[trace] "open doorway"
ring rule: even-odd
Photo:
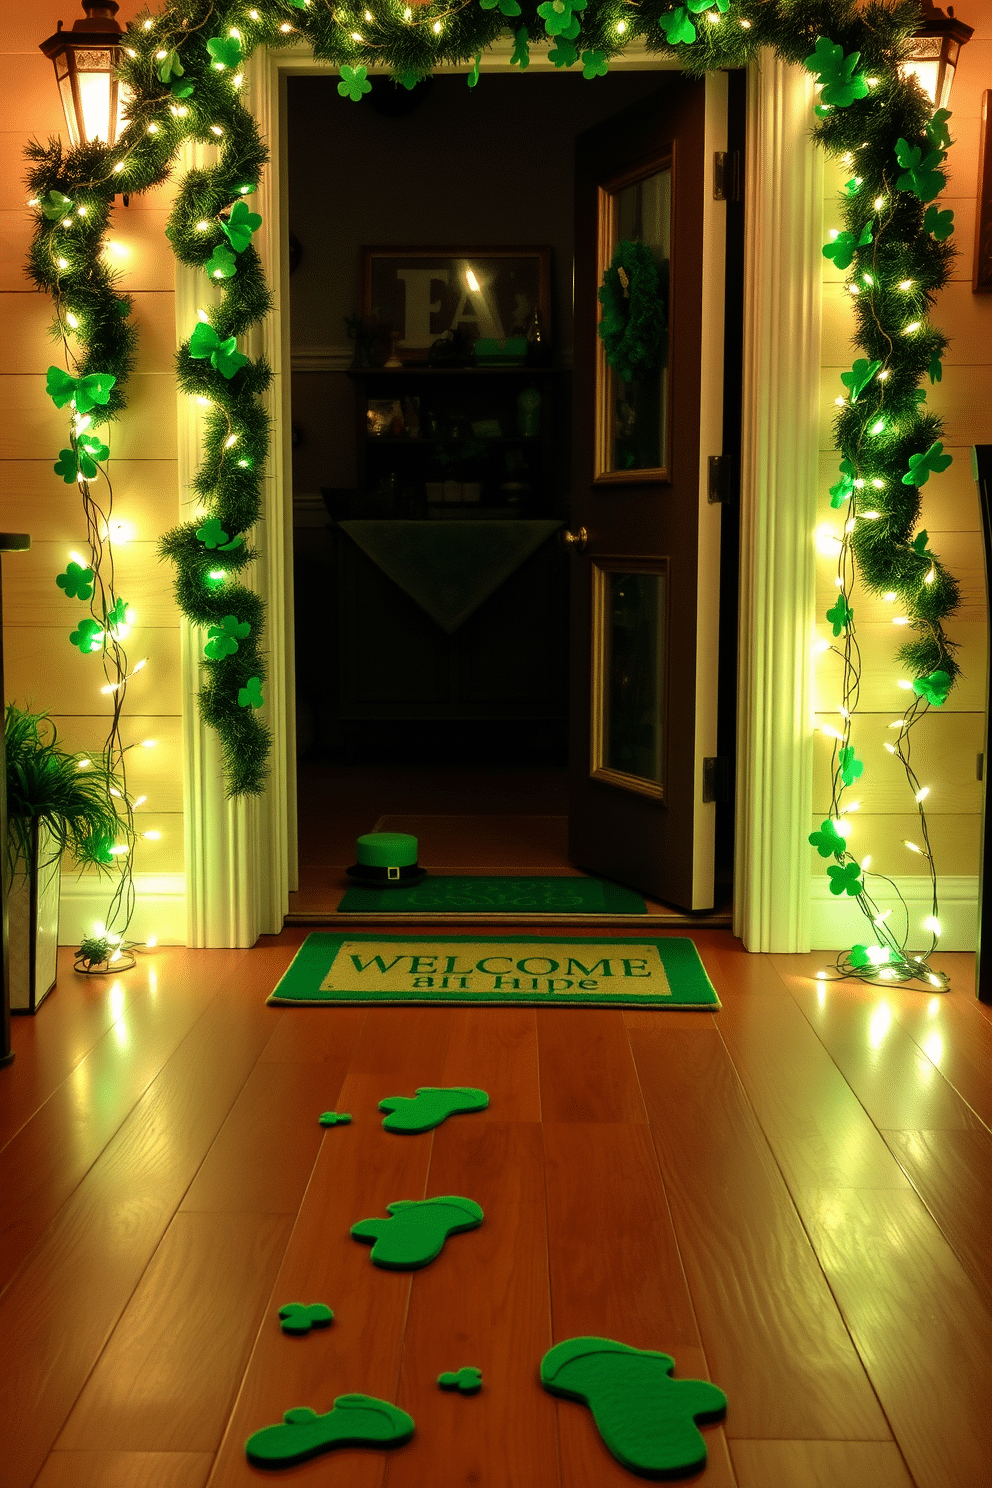
[[[461,76],[437,77],[419,100],[382,79],[360,110],[337,94],[335,77],[291,77],[288,87],[289,220],[296,260],[291,286],[300,889],[292,914],[333,910],[358,833],[375,829],[414,831],[425,867],[568,872],[566,812],[568,583],[566,555],[549,535],[450,633],[405,588],[397,568],[361,547],[339,523],[471,520],[476,536],[485,529],[472,505],[515,520],[569,523],[571,440],[573,153],[576,136],[665,85],[665,73],[614,73],[591,84],[572,75],[493,75],[472,91]],[[361,311],[361,246],[368,245],[541,244],[551,248],[551,304],[538,357],[524,365],[542,395],[537,447],[516,466],[504,451],[482,471],[469,461],[412,475],[402,461],[429,436],[425,421],[454,417],[452,403],[411,392],[398,401],[400,424],[370,453],[366,417],[377,388],[354,372],[345,319]],[[472,444],[476,424],[513,422],[513,407],[485,408],[476,396],[462,429],[441,428]],[[461,488],[451,504],[429,500],[426,485]],[[731,845],[725,840],[718,868],[728,903]],[[733,670],[724,722],[733,718]],[[727,581],[735,565],[728,540]]]

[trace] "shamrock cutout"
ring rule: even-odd
[[[237,697],[238,706],[249,706],[256,708],[262,707],[264,701],[261,689],[260,680],[258,676],[251,677],[245,686],[239,689]]]
[[[842,47],[821,36],[817,38],[814,51],[802,64],[810,71],[816,74],[822,89],[820,97],[822,105],[845,107],[868,95],[868,85],[864,74],[856,71],[860,56],[859,51],[845,56]]]
[[[50,366],[47,372],[46,391],[58,408],[62,408],[72,399],[76,411],[81,414],[88,412],[97,404],[104,405],[108,403],[111,390],[116,381],[116,376],[109,373],[93,373],[81,378],[74,378],[58,367]]]
[[[355,68],[345,65],[340,70],[342,81],[337,84],[337,91],[342,97],[349,97],[352,101],[360,102],[363,95],[371,91],[371,85],[367,80],[367,70],[364,66]]]
[[[587,0],[546,0],[537,6],[537,12],[545,22],[545,31],[548,36],[558,37],[563,35],[569,39],[573,39],[578,35],[579,29],[578,17],[575,13],[586,9]]]
[[[837,509],[853,494],[856,469],[849,460],[845,459],[840,462],[840,480],[829,488],[831,496],[831,507]]]
[[[850,949],[849,958],[852,966],[859,967],[868,965],[871,961],[866,947],[857,943]]]
[[[67,597],[85,600],[89,598],[93,591],[93,570],[88,567],[84,568],[75,561],[71,561],[64,572],[56,576],[56,583],[65,593]]]
[[[318,1119],[320,1125],[327,1127],[332,1127],[338,1125],[350,1124],[352,1119],[350,1113],[339,1113],[332,1111],[322,1113]]]
[[[240,40],[234,36],[221,37],[217,36],[207,40],[207,49],[213,61],[213,66],[218,70],[223,70],[229,67],[236,68],[242,60],[242,49]]]
[[[498,7],[502,15],[509,17],[519,16],[522,12],[517,0],[480,0],[480,7],[484,10],[491,10]]]
[[[843,784],[849,786],[862,775],[864,767],[863,762],[857,759],[853,746],[842,746],[838,755]]]
[[[173,96],[178,99],[183,99],[192,95],[194,91],[194,85],[192,82],[180,83],[177,81],[173,81],[170,90]]]
[[[527,28],[522,26],[515,34],[515,46],[511,58],[511,64],[519,66],[524,71],[529,65],[530,61]]]
[[[827,870],[830,881],[830,892],[835,895],[846,894],[854,898],[861,893],[863,888],[860,878],[860,865],[852,861],[842,865],[830,865]]]
[[[928,534],[926,529],[921,529],[911,544],[912,548],[919,554],[924,555],[928,553]]]
[[[921,486],[927,482],[931,473],[942,473],[952,462],[952,456],[943,454],[943,444],[936,440],[926,451],[909,457],[909,470],[902,478],[902,484]]]
[[[954,213],[952,209],[941,210],[935,205],[929,205],[925,213],[923,223],[923,230],[932,234],[937,242],[946,240],[954,231],[953,224]]]
[[[118,598],[112,608],[107,612],[105,622],[108,630],[112,631],[127,623],[127,606],[124,598]]]
[[[100,649],[103,636],[103,629],[93,618],[84,618],[69,636],[71,644],[76,645],[82,654],[90,654]]]
[[[190,356],[194,359],[209,359],[211,365],[229,381],[249,359],[236,349],[236,338],[232,336],[222,341],[212,326],[205,322],[200,322],[193,331],[189,345]]]
[[[212,278],[219,279],[231,278],[236,272],[237,264],[235,255],[223,244],[218,244],[214,249],[211,256],[204,265],[205,269]]]
[[[844,183],[843,189],[849,197],[853,197],[858,191],[862,183],[859,178],[855,177]]]
[[[219,660],[238,651],[238,641],[245,638],[250,632],[250,622],[239,622],[236,615],[226,615],[219,624],[208,629],[208,642],[205,647],[205,655],[211,660]]]
[[[196,536],[209,549],[218,549],[222,551],[229,551],[242,544],[243,538],[239,535],[230,540],[218,518],[213,517],[196,530]]]
[[[61,475],[66,484],[71,484],[75,482],[80,471],[75,452],[70,449],[64,449],[60,451],[59,458],[53,467],[54,472]]]
[[[467,84],[470,88],[474,88],[477,84],[479,80],[479,76],[481,57],[481,53],[478,53],[475,58],[473,66],[467,78]]]
[[[909,145],[905,139],[899,138],[896,144],[895,151],[898,164],[904,168],[896,182],[898,190],[912,192],[926,203],[939,194],[946,184],[946,176],[938,167],[945,156],[942,150],[932,148],[924,155],[922,147]]]
[[[837,268],[843,270],[848,268],[852,262],[857,248],[868,245],[873,241],[870,226],[866,223],[859,237],[855,239],[853,233],[842,231],[822,248],[822,255],[832,260]]]
[[[606,76],[608,69],[608,59],[603,52],[596,50],[592,50],[582,53],[583,71],[583,78],[591,79],[597,76]]]
[[[299,1303],[290,1303],[281,1307],[278,1314],[283,1332],[299,1336],[306,1335],[313,1328],[323,1328],[328,1326],[334,1321],[334,1312],[323,1303],[306,1305]]]
[[[942,379],[942,368],[941,353],[935,352],[928,365],[927,369],[928,375],[932,384],[939,383]]]
[[[403,86],[406,90],[411,91],[423,80],[426,75],[413,71],[407,71],[394,76],[393,81]]]
[[[947,126],[947,121],[951,116],[951,111],[944,109],[939,109],[933,115],[926,129],[927,136],[936,148],[946,151],[952,144]]]
[[[227,221],[221,221],[221,228],[236,253],[241,253],[250,245],[252,235],[262,224],[261,214],[251,212],[244,200],[239,200],[233,206]]]
[[[820,856],[824,858],[843,854],[846,850],[845,840],[837,831],[832,821],[828,819],[822,822],[820,830],[810,834],[808,840],[817,850]]]
[[[951,679],[949,674],[942,670],[936,670],[930,674],[913,680],[913,691],[931,705],[940,707],[946,700],[951,686]]]
[[[697,37],[696,29],[683,5],[660,17],[658,24],[665,34],[667,42],[671,46],[693,43]]]
[[[725,13],[729,8],[730,0],[685,0],[687,10],[697,14],[713,8],[714,4],[721,13]]]
[[[833,636],[838,637],[843,629],[853,621],[853,609],[849,607],[844,594],[839,594],[834,606],[826,612],[826,618],[832,621]]]
[[[437,1379],[438,1386],[445,1390],[457,1390],[463,1394],[477,1393],[481,1389],[482,1383],[482,1372],[478,1367],[466,1366],[457,1371],[442,1372]]]
[[[562,36],[558,35],[556,48],[549,50],[548,57],[556,68],[569,67],[576,62],[578,55],[577,50],[572,41]]]
[[[39,205],[45,218],[49,220],[57,220],[63,218],[74,210],[74,203],[61,192],[56,190],[51,190],[39,199]]]
[[[169,85],[172,79],[183,76],[184,70],[177,51],[172,48],[166,55],[157,68],[157,74],[160,81],[164,84]]]
[[[857,359],[854,363],[851,371],[841,374],[841,380],[849,390],[851,404],[856,403],[858,396],[875,376],[882,366],[882,362],[878,360]]]
[[[77,449],[80,453],[81,464],[86,474],[86,461],[99,461],[106,460],[109,456],[109,448],[97,436],[84,434],[77,441]]]

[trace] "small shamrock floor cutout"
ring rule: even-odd
[[[283,1305],[279,1310],[282,1332],[297,1336],[303,1336],[309,1333],[312,1328],[326,1328],[334,1321],[334,1312],[323,1303],[308,1304],[293,1303]]]
[[[425,1266],[439,1255],[450,1235],[473,1229],[482,1224],[484,1215],[480,1206],[472,1200],[457,1195],[423,1200],[396,1201],[387,1205],[390,1218],[370,1218],[352,1225],[350,1233],[355,1239],[374,1242],[370,1258],[374,1264],[387,1269],[410,1270]]]
[[[457,1371],[442,1372],[437,1378],[437,1382],[440,1388],[447,1391],[457,1391],[463,1394],[471,1394],[476,1393],[482,1388],[482,1371],[476,1367],[465,1366]]]
[[[425,1132],[439,1125],[451,1115],[468,1113],[488,1107],[489,1097],[485,1091],[472,1087],[419,1087],[414,1097],[397,1096],[385,1098],[379,1102],[379,1109],[389,1113],[381,1125],[389,1132],[413,1134]]]
[[[332,1111],[328,1111],[321,1114],[319,1118],[319,1124],[325,1127],[332,1127],[338,1125],[345,1125],[350,1123],[352,1119],[350,1113],[339,1113]]]
[[[597,1337],[579,1337],[561,1342],[544,1355],[540,1369],[541,1383],[547,1391],[588,1404],[605,1446],[620,1463],[633,1472],[646,1475],[682,1476],[702,1470],[706,1463],[706,1445],[695,1421],[711,1421],[723,1415],[728,1400],[723,1391],[707,1381],[671,1379],[675,1361],[668,1355]]]
[[[265,1467],[287,1467],[310,1459],[336,1447],[357,1446],[384,1447],[397,1446],[409,1441],[415,1430],[414,1418],[392,1404],[364,1394],[349,1394],[336,1397],[332,1410],[322,1415],[307,1407],[297,1407],[285,1412],[282,1423],[261,1428],[248,1438],[245,1448],[248,1459],[253,1465]]]

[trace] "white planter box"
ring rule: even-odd
[[[37,823],[32,832],[32,862],[13,875],[8,894],[10,1000],[11,1011],[34,1013],[56,981],[57,960],[60,871],[60,855],[56,853],[56,845],[46,825]]]

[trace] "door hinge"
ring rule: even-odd
[[[738,202],[742,200],[742,160],[740,151],[714,152],[714,199],[719,201]]]
[[[729,802],[731,798],[731,761],[729,757],[706,757],[703,761],[703,780],[702,799],[704,803],[717,802]]]
[[[707,490],[709,503],[716,503],[727,504],[729,500],[729,466],[723,455],[708,456],[708,483]]]

